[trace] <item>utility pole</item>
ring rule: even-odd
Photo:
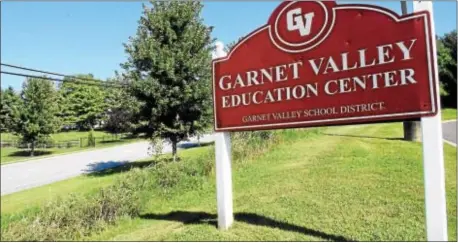
[[[404,121],[403,124],[404,136],[404,140],[411,141],[420,141],[422,140],[421,135],[421,122],[419,121]],[[400,1],[401,5],[402,16],[407,14],[407,1],[403,0],[404,1]]]

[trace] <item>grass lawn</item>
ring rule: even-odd
[[[446,109],[442,109],[442,120],[456,120],[457,118],[457,110],[455,109],[448,108]]]
[[[44,204],[52,198],[59,196],[63,196],[73,192],[83,193],[83,194],[95,192],[98,189],[111,183],[116,175],[112,175],[104,177],[86,176],[81,176],[47,185],[7,195],[1,197],[1,210],[2,214],[9,213],[15,213],[19,212],[25,208],[36,207]]]
[[[60,148],[40,149],[36,149],[36,155],[32,158],[39,158],[66,153],[92,149],[108,147],[132,142],[139,141],[142,139],[131,139],[111,140],[115,137],[111,134],[103,131],[94,131],[94,136],[96,139],[96,147],[82,147],[77,146],[68,148]],[[0,164],[5,164],[23,161],[28,159],[32,159],[29,155],[28,150],[9,147],[1,148],[1,159]],[[70,131],[72,132],[62,132],[51,135],[52,139],[57,142],[59,141],[78,140],[81,138],[87,139],[83,142],[87,142],[88,132]],[[10,133],[3,133],[0,138],[4,141],[9,140],[14,140],[18,138]],[[102,141],[102,137],[106,137],[106,141]]]
[[[166,197],[153,193],[147,208],[139,218],[124,220],[102,232],[85,239],[96,241],[283,241],[345,241],[426,241],[422,159],[421,144],[402,141],[402,123],[383,124],[312,129],[319,132],[311,134],[305,130],[290,130],[282,135],[285,141],[277,145],[268,152],[234,168],[233,177],[235,223],[229,231],[223,232],[215,229],[216,201],[214,177],[210,177],[199,190],[180,191]],[[116,173],[100,177],[82,176],[50,185],[1,197],[1,215],[19,213],[27,207],[38,206],[51,198],[71,192],[91,193],[95,189],[109,184],[112,179],[120,175]],[[449,234],[449,241],[456,241],[456,195],[456,148],[444,143]],[[200,156],[213,146],[181,151],[183,159]]]

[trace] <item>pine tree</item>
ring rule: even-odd
[[[23,85],[23,89],[21,94],[22,102],[20,109],[19,121],[15,129],[15,133],[20,136],[23,142],[31,144],[31,151],[30,155],[33,156],[34,154],[36,143],[48,137],[60,127],[59,120],[56,115],[59,112],[57,103],[58,99],[58,94],[52,83],[48,80],[37,78],[28,78]]]
[[[203,127],[201,123],[196,127],[197,122],[203,122],[211,102],[211,55],[213,41],[210,35],[212,28],[205,26],[200,16],[203,6],[201,2],[195,1],[151,1],[151,8],[144,5],[144,11],[139,23],[136,36],[130,38],[128,43],[124,45],[129,58],[127,62],[122,65],[131,81],[131,92],[141,103],[139,122],[146,122],[146,134],[151,137],[160,136],[171,143],[174,161],[176,159],[177,143],[189,136],[195,135],[197,128]]]

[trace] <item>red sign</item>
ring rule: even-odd
[[[433,39],[431,35],[431,20],[428,12],[420,12],[402,17],[387,9],[368,5],[338,5],[334,2],[326,1],[303,1],[293,2],[287,1],[280,4],[274,11],[266,24],[248,35],[235,46],[227,56],[213,61],[213,84],[215,123],[215,131],[224,131],[253,130],[360,123],[401,120],[435,115],[438,109],[435,93],[437,88],[433,55]]]

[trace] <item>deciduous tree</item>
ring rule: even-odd
[[[34,154],[36,143],[41,140],[44,140],[57,130],[60,125],[57,115],[59,111],[57,103],[58,99],[58,94],[53,84],[48,80],[37,78],[29,78],[24,82],[21,95],[22,103],[20,107],[20,112],[18,122],[15,128],[15,133],[20,136],[22,141],[31,145],[31,150],[30,155],[33,156]]]
[[[83,82],[70,78],[65,78],[64,81],[60,87],[61,103],[61,116],[65,125],[76,125],[81,130],[88,130],[93,129],[96,124],[103,118],[106,107],[106,94],[104,91],[105,86],[94,81],[93,84],[86,84]],[[79,78],[88,78],[92,79],[94,78],[92,74],[75,76]]]
[[[444,92],[442,93],[443,97],[443,102],[445,106],[457,108],[457,45],[457,33],[455,29],[453,32],[447,33],[442,37],[437,40],[437,49],[439,72],[439,76],[442,88]]]
[[[137,102],[136,98],[131,95],[128,89],[129,82],[120,75],[116,74],[115,78],[108,80],[115,84],[119,84],[119,87],[112,87],[107,90],[107,95],[106,100],[108,107],[106,112],[105,129],[110,132],[115,134],[122,133],[133,132],[136,126],[135,122],[136,118],[136,114],[138,114],[139,107],[139,103]]]

